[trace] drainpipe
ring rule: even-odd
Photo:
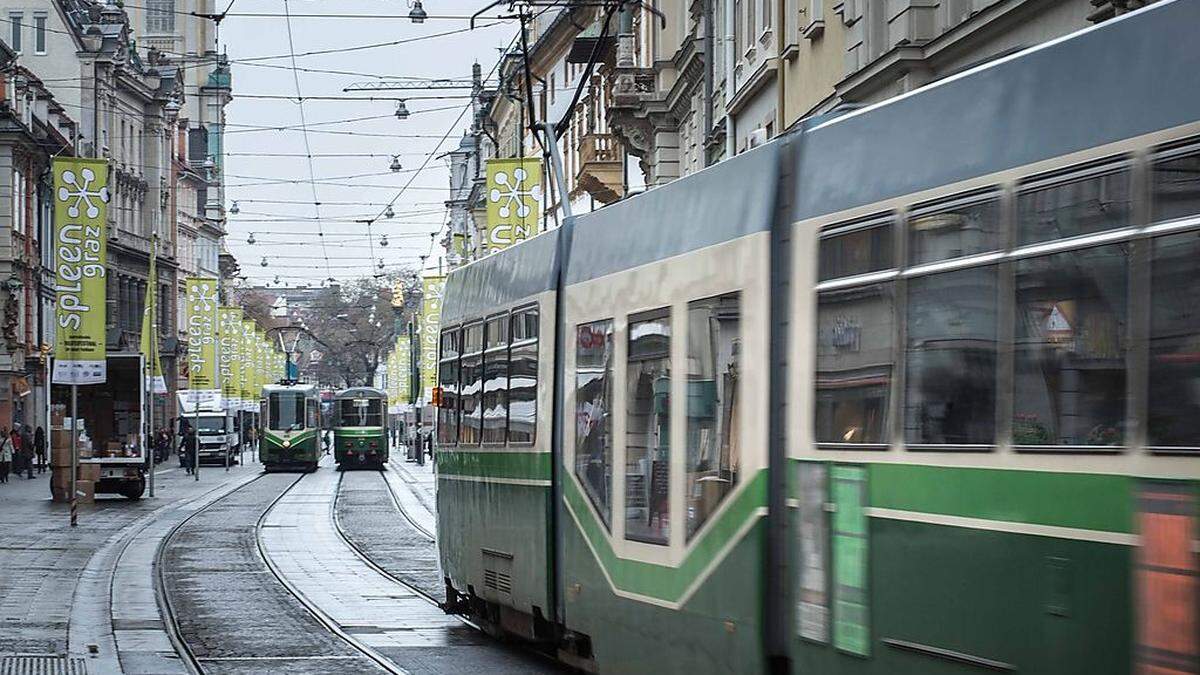
[[[726,140],[725,159],[732,158],[736,153],[736,140],[733,116],[729,111],[731,101],[735,91],[735,61],[736,57],[734,0],[724,0],[725,26],[725,80],[725,108]]]
[[[713,68],[714,64],[715,46],[714,34],[715,30],[714,21],[715,16],[714,5],[715,0],[704,0],[704,24],[705,28],[704,43],[704,60],[705,64],[704,79],[704,117],[703,126],[704,142],[702,146],[703,165],[706,167],[712,164],[708,149],[708,140],[712,130],[714,114],[713,105],[714,82],[715,74]]]

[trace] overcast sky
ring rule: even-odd
[[[472,64],[478,60],[486,75],[517,29],[514,21],[468,31],[466,19],[436,19],[441,15],[468,16],[486,3],[467,0],[427,0],[425,8],[432,18],[417,26],[405,18],[410,8],[404,0],[289,0],[291,14],[374,14],[374,19],[295,17],[290,21],[296,54],[417,38],[458,30],[463,32],[396,45],[295,58],[299,68],[347,71],[361,74],[298,72],[301,94],[307,96],[410,96],[407,106],[412,115],[403,122],[394,117],[395,101],[305,101],[302,111],[309,126],[308,142],[313,155],[336,154],[348,156],[313,158],[312,164],[321,219],[319,227],[302,130],[260,130],[253,127],[300,125],[301,110],[294,100],[257,99],[249,95],[296,96],[286,22],[281,16],[265,18],[228,16],[221,25],[221,43],[232,61],[233,101],[227,108],[226,159],[227,206],[238,200],[240,213],[229,217],[227,243],[252,283],[273,282],[276,275],[287,285],[318,284],[330,275],[342,281],[372,274],[381,258],[389,270],[418,264],[417,256],[430,253],[431,234],[440,230],[446,218],[443,202],[449,197],[446,159],[431,158],[424,170],[414,173],[430,153],[441,154],[456,147],[470,120],[467,113],[456,124],[470,91],[342,93],[344,86],[385,77],[470,78]],[[231,13],[284,14],[284,0],[237,0]],[[371,226],[373,253],[367,225],[348,221],[376,217],[408,181],[412,183],[396,203],[394,219],[381,218]],[[390,155],[399,154],[403,171],[389,172]],[[418,100],[429,95],[450,95],[464,98]],[[375,118],[334,124],[321,123],[350,118]],[[265,56],[283,56],[268,60],[238,61]],[[452,129],[448,139],[439,145],[439,139]],[[256,244],[246,243],[253,231]],[[386,233],[388,246],[379,246]],[[435,266],[438,249],[429,263]]]

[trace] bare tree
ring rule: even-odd
[[[365,278],[325,289],[313,302],[313,308],[302,315],[303,325],[319,344],[317,348],[322,351],[320,361],[310,365],[309,373],[321,382],[341,387],[370,385],[376,372],[395,342],[392,300],[393,278],[389,277]]]

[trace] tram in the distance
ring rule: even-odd
[[[338,392],[333,399],[334,458],[341,469],[368,466],[381,469],[388,460],[387,395],[383,390],[369,387],[355,387]]]
[[[284,469],[316,470],[321,454],[321,429],[319,409],[319,393],[315,384],[270,384],[263,387],[260,438],[260,459],[266,472]]]

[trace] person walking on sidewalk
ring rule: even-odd
[[[184,464],[187,474],[190,475],[194,473],[196,456],[195,447],[196,440],[195,433],[190,425],[184,429],[183,440],[180,454],[182,463]]]
[[[0,427],[0,483],[7,483],[10,470],[14,456],[12,442],[7,427]]]
[[[30,426],[27,424],[22,427],[20,432],[21,446],[21,450],[23,457],[23,466],[26,471],[26,475],[27,479],[34,479],[34,466],[35,454],[33,432]]]
[[[11,462],[10,469],[12,473],[19,477],[25,470],[25,461],[26,457],[20,434],[19,425],[14,425],[9,434],[11,440],[13,456]]]
[[[39,425],[36,430],[34,436],[34,448],[37,459],[39,474],[44,473],[46,469],[46,435],[43,427]]]

